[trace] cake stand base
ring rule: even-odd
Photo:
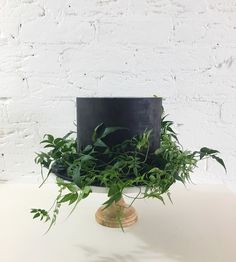
[[[124,227],[128,227],[136,223],[138,218],[135,210],[134,207],[127,205],[122,197],[118,202],[114,203],[110,206],[109,207],[104,209],[104,206],[100,207],[97,211],[95,215],[96,221],[100,224],[107,227],[115,228]]]

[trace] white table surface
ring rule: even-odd
[[[30,208],[48,208],[56,195],[57,188],[53,184],[46,185],[40,189],[35,184],[0,184],[0,262],[7,262],[122,262],[213,262],[236,262],[236,195],[228,190],[224,185],[190,185],[187,190],[183,185],[176,185],[172,190],[173,206],[166,198],[166,206],[156,200],[139,200],[134,204],[139,216],[138,224],[126,229],[124,234],[120,229],[107,228],[96,224],[94,217],[95,211],[106,198],[105,194],[94,193],[87,199],[83,201],[69,219],[64,220],[70,208],[63,208],[57,224],[47,235],[43,235],[47,225],[33,219],[29,212]]]

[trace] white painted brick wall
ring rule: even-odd
[[[75,112],[75,96],[151,96],[155,94],[165,98],[164,105],[171,118],[175,121],[183,145],[191,149],[199,148],[204,145],[219,149],[222,153],[229,171],[227,176],[222,175],[222,169],[210,161],[201,164],[197,173],[208,173],[211,182],[222,181],[233,184],[236,180],[236,62],[236,0],[89,0],[0,0],[0,180],[8,179],[13,180],[23,176],[36,177],[39,171],[33,162],[34,152],[40,150],[39,143],[43,134],[47,132],[61,135],[74,128]]]

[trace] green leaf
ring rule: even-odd
[[[174,129],[171,128],[171,125],[169,125],[168,127],[167,125],[167,130],[176,135],[176,132],[172,130]]]
[[[76,166],[78,167],[74,168],[73,173],[73,177],[72,175],[73,181],[79,188],[81,185],[81,181],[80,172],[81,168],[80,166]]]
[[[156,178],[154,175],[150,175],[149,179],[151,180],[149,181],[155,182]]]
[[[71,131],[69,132],[64,136],[63,137],[64,140],[68,138],[71,134],[76,133],[75,131]]]
[[[58,203],[70,202],[69,203],[69,205],[73,204],[78,198],[78,193],[76,192],[74,193],[69,193],[64,196],[63,197]]]
[[[152,169],[148,171],[148,173],[152,173],[159,174],[163,173],[163,171],[156,167],[152,168]]]
[[[213,155],[212,154],[211,158],[215,159],[218,163],[222,165],[226,172],[227,172],[227,170],[224,162],[223,159],[220,158],[220,157]]]
[[[93,156],[89,155],[82,155],[80,158],[81,162],[85,162],[91,160],[95,160],[95,158]]]
[[[91,151],[93,147],[91,146],[93,145],[88,145],[83,149],[83,153],[87,153]]]
[[[175,179],[183,183],[184,185],[185,182],[183,178],[177,174],[175,174],[174,177]]]
[[[50,134],[46,134],[43,136],[48,138],[47,139],[49,143],[53,143],[54,139],[54,137]]]
[[[122,195],[122,194],[121,192],[117,192],[117,193],[111,196],[108,200],[103,203],[104,206],[106,206],[102,209],[105,209],[110,206],[113,202],[117,202],[121,199]]]
[[[162,201],[164,205],[165,203],[163,197],[161,196],[159,192],[157,192],[153,191],[155,192],[150,192],[146,194],[145,193],[145,197],[150,198],[156,198]]]
[[[59,202],[60,203],[67,202],[71,200],[75,194],[71,193],[69,193],[65,195]]]
[[[65,142],[62,138],[56,138],[54,141],[54,143],[55,145],[62,141]]]
[[[78,191],[78,187],[73,183],[68,183],[70,184],[65,184],[65,186],[70,192],[74,193]]]
[[[159,148],[155,150],[154,153],[155,155],[159,155],[159,154],[163,153],[163,152],[162,148]]]
[[[56,177],[56,183],[60,188],[60,186],[64,186],[65,182],[64,180],[59,177]]]
[[[179,141],[176,135],[174,133],[170,135],[173,137],[179,144]]]
[[[217,150],[212,149],[205,147],[204,147],[200,149],[200,153],[201,152],[209,154],[213,154],[218,153],[220,152]]]
[[[109,197],[121,191],[120,190],[120,189],[118,185],[116,184],[112,184],[109,189],[108,194]]]
[[[92,136],[92,141],[95,142],[99,137],[100,139],[100,137],[103,132],[105,128],[103,123],[99,124],[94,130]]]
[[[62,179],[58,177],[57,176],[56,181],[57,185],[60,187],[67,188],[70,192],[74,193],[78,191],[78,188],[74,183],[65,181]]]
[[[56,145],[48,144],[43,147],[45,148],[51,148],[49,147],[53,148],[56,147],[54,146]]]
[[[127,128],[121,127],[109,127],[105,128],[105,129],[100,138],[104,138],[113,133],[119,130],[127,130]]]
[[[34,219],[40,216],[40,213],[36,213],[33,217],[33,219]]]
[[[111,205],[114,202],[116,202],[120,200],[122,196],[122,192],[120,188],[117,184],[112,184],[110,188],[109,187],[108,195],[109,199],[105,202],[102,204],[105,205],[104,209]]]
[[[97,139],[95,143],[94,142],[94,146],[99,147],[107,147],[107,146],[101,139]]]
[[[75,193],[71,196],[70,202],[69,200],[69,205],[73,204],[76,200],[77,202],[78,197],[78,193],[77,192]]]
[[[218,153],[219,153],[219,151],[205,147],[204,147],[200,149],[200,159],[204,158],[203,157]]]
[[[88,186],[84,186],[86,187],[82,188],[80,194],[78,194],[76,201],[76,202],[73,208],[69,214],[68,216],[70,216],[73,212],[77,206],[80,201],[88,196],[92,191],[90,187]]]
[[[39,143],[41,144],[46,143],[50,144],[51,142],[48,140],[43,140]]]
[[[90,186],[85,186],[82,190],[82,197],[83,199],[87,197],[92,191]]]

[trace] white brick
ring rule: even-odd
[[[99,24],[99,42],[103,44],[120,44],[127,45],[131,44],[140,45],[164,46],[168,46],[170,41],[170,37],[172,32],[172,20],[170,16],[160,15],[154,19],[132,20],[117,20],[113,22],[109,21],[106,22],[104,21]],[[165,28],[165,30],[162,29]]]
[[[235,119],[236,119],[235,102],[235,100],[233,101],[226,102],[222,104],[221,113],[221,117],[224,122],[228,122],[227,123],[236,125]]]
[[[188,148],[192,150],[199,149],[204,146],[215,148],[224,149],[224,145],[228,147],[232,145],[231,136],[227,134],[225,129],[220,120],[220,106],[217,104],[205,101],[200,101],[188,100],[181,97],[179,99],[173,100],[169,99],[164,102],[165,112],[169,115],[169,119],[174,120],[177,131],[179,135],[180,141]],[[219,139],[219,137],[224,137],[224,140]]]
[[[137,16],[141,16],[145,15],[152,16],[157,16],[164,13],[165,14],[169,14],[177,16],[189,15],[188,16],[192,15],[192,13],[201,13],[206,12],[207,8],[206,1],[202,0],[195,2],[194,1],[182,0],[169,1],[161,0],[143,0],[139,1],[131,0],[130,13],[131,14]]]
[[[96,74],[92,73],[83,73],[74,71],[67,74],[65,78],[61,76],[61,78],[56,75],[49,76],[45,74],[43,75],[31,76],[27,78],[27,82],[29,87],[29,92],[31,93],[31,97],[36,98],[41,98],[41,99],[46,97],[51,99],[52,98],[69,97],[74,100],[76,96],[89,96],[87,95],[93,96],[97,83]]]
[[[214,63],[214,59],[211,52],[211,48],[207,47],[201,47],[201,48],[196,46],[190,47],[186,47],[184,48],[180,46],[176,46],[173,50],[172,64],[170,65],[173,70],[179,72],[186,71],[190,72],[191,71],[195,72],[196,71],[201,71],[212,66]]]
[[[129,5],[129,1],[125,0],[120,0],[116,1],[116,0],[107,1],[89,0],[91,1],[83,0],[78,1],[76,0],[71,0],[70,2],[62,1],[58,1],[48,0],[45,4],[45,8],[56,17],[64,16],[74,16],[78,15],[80,17],[90,19],[88,18],[97,19],[102,19],[105,17],[121,17],[127,15]]]
[[[231,97],[231,98],[236,97],[236,87],[235,85],[236,77],[230,77],[227,75],[221,75],[217,69],[214,73],[214,69],[209,68],[209,71],[208,68],[197,71],[181,71],[175,72],[176,77],[176,81],[177,94],[181,97],[198,98],[201,100],[217,102],[220,104],[224,103],[227,99]]]
[[[51,123],[51,125],[59,126],[65,124],[71,126],[71,124],[75,119],[75,102],[73,98],[64,97],[56,97],[49,99],[26,98],[19,101],[11,101],[8,106],[8,115],[9,123],[19,123],[23,122],[30,123],[30,122],[37,123]],[[57,112],[64,112],[58,118]]]
[[[43,49],[45,50],[36,50],[33,54],[23,61],[21,69],[21,71],[26,73],[30,75],[33,74],[48,75],[52,75],[59,74],[61,69],[60,64],[59,57],[59,53],[58,53],[51,49],[52,50],[47,50]]]
[[[177,43],[177,44],[190,45],[194,45],[200,42],[200,44],[205,37],[208,29],[208,25],[209,21],[207,20],[205,16],[196,15],[191,17],[188,16],[184,18],[176,19],[174,20],[173,31],[173,41]],[[194,34],[192,33],[194,30]]]
[[[100,77],[98,77],[98,86],[97,91],[95,95],[100,97],[103,94],[107,96],[135,96],[137,97],[158,95],[159,96],[168,97],[172,95],[176,95],[176,91],[174,87],[173,80],[171,77],[163,73],[158,74],[155,76],[152,75],[154,74],[140,73],[124,72],[120,74],[114,73],[102,73]]]
[[[231,13],[236,12],[236,4],[234,0],[223,1],[219,0],[208,0],[208,5],[210,9],[213,9],[221,12],[225,12],[225,13],[229,12]]]
[[[40,22],[40,18],[44,17],[46,15],[46,11],[44,7],[36,2],[26,2],[20,6],[19,10],[21,17],[21,22],[24,23],[30,21],[36,20],[38,19],[39,24]]]
[[[0,72],[0,91],[1,89],[0,96],[3,97],[22,97],[26,95],[27,93],[27,86],[25,82],[24,83],[24,78],[20,74],[10,73]]]
[[[89,43],[93,41],[95,32],[93,25],[89,22],[84,22],[75,17],[69,16],[71,17],[64,18],[58,22],[51,18],[44,15],[40,20],[33,20],[22,25],[20,36],[20,40],[24,42],[37,43],[49,43],[47,44],[54,43],[75,43],[79,44],[84,43]]]
[[[21,51],[19,47],[12,45],[8,45],[10,46],[4,46],[0,47],[0,72],[11,73],[15,72],[14,73],[16,74],[21,66],[22,57],[21,55]]]
[[[132,58],[132,54],[128,50],[124,48],[104,47],[100,45],[95,48],[91,46],[76,48],[72,48],[65,51],[62,55],[61,62],[66,71],[71,72],[75,71],[79,72],[98,71],[118,71],[127,70],[128,66],[127,62]]]
[[[3,40],[1,41],[6,40],[10,42],[15,42],[19,34],[19,21],[11,20],[6,22],[1,16],[0,21],[0,39]]]

